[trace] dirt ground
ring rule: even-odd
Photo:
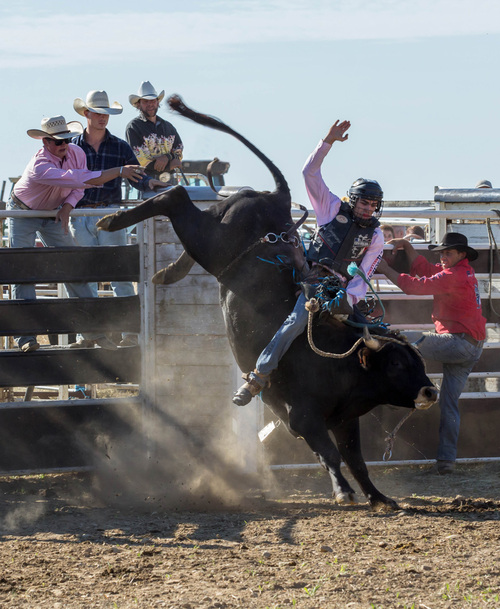
[[[320,470],[278,472],[266,480],[265,489],[248,489],[247,496],[231,507],[207,503],[206,508],[164,507],[161,500],[146,496],[133,505],[119,499],[107,503],[96,490],[95,474],[64,474],[0,479],[0,607],[71,609],[81,608],[270,609],[296,607],[300,609],[377,609],[500,608],[500,463],[458,466],[458,471],[446,477],[430,473],[429,466],[372,468],[372,479],[383,492],[397,499],[402,510],[387,514],[370,512],[362,496],[357,506],[339,507],[331,501],[329,478]]]

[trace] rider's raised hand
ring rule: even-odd
[[[342,142],[348,139],[348,134],[346,133],[349,128],[351,124],[350,121],[344,121],[340,122],[337,120],[330,128],[328,133],[323,141],[329,144],[333,144],[333,142],[338,141]]]

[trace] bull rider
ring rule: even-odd
[[[358,274],[352,279],[346,269],[354,261],[368,279],[372,276],[382,256],[384,243],[384,237],[377,218],[381,215],[384,193],[376,180],[360,178],[353,183],[348,192],[349,201],[343,201],[329,190],[321,175],[321,167],[334,142],[347,141],[350,122],[337,120],[330,128],[327,135],[318,145],[306,161],[303,172],[307,192],[316,215],[318,227],[312,239],[306,255],[310,270],[305,280],[306,284],[321,282],[322,278],[336,277],[344,291],[344,297],[338,300],[332,314],[360,316],[355,305],[366,296],[367,284]],[[240,407],[246,405],[269,384],[270,375],[278,366],[280,360],[295,339],[305,330],[308,321],[307,298],[302,291],[293,310],[258,358],[254,371],[243,375],[246,381],[233,396],[233,402]]]

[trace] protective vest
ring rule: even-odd
[[[374,232],[380,222],[375,218],[371,218],[370,225],[366,227],[360,226],[354,219],[351,208],[348,203],[342,201],[338,214],[328,223],[318,228],[313,235],[307,254],[307,259],[312,262],[322,263],[344,276],[349,280],[350,276],[347,272],[347,267],[353,261],[359,266],[372,240]]]

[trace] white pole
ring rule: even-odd
[[[411,466],[416,465],[430,465],[436,462],[434,459],[423,459],[421,460],[405,460],[383,461],[376,461],[366,462],[366,465],[374,467],[381,466],[396,466],[407,465]],[[289,464],[271,465],[270,470],[317,469],[323,466],[318,463],[310,463],[306,464]],[[456,464],[468,464],[481,463],[498,462],[500,461],[500,457],[485,457],[483,458],[460,458],[456,460]],[[345,467],[345,463],[341,463],[341,467]]]

